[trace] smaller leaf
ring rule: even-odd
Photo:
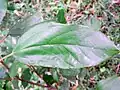
[[[15,6],[14,3],[8,3],[7,10],[14,11],[15,10]]]
[[[57,16],[57,20],[59,23],[63,23],[63,24],[67,23],[65,17],[65,12],[63,8],[62,8],[60,9],[59,10]]]
[[[80,70],[78,69],[61,69],[60,71],[64,77],[65,77],[72,76],[70,77],[78,75],[80,72]]]
[[[104,67],[102,68],[100,68],[100,72],[105,72],[106,70],[106,68]]]
[[[4,90],[13,90],[12,85],[12,84],[9,80],[9,83],[8,81],[5,87],[6,89]]]
[[[46,83],[46,84],[51,86],[55,81],[51,73],[52,72],[45,72],[44,76],[43,74],[43,79]]]
[[[19,88],[19,84],[18,86],[19,82],[18,80],[13,80],[12,83],[14,87],[14,89],[18,90]]]
[[[28,29],[29,28],[35,25],[36,24],[40,23],[42,20],[41,13],[40,12],[36,12],[36,13],[30,16],[29,16],[18,22],[13,26],[11,28],[9,32],[9,35],[14,36],[20,36],[25,33]]]
[[[0,25],[5,15],[7,8],[7,0],[0,0]]]
[[[59,77],[58,76],[57,71],[54,70],[53,75],[54,80],[58,82],[59,81]]]
[[[91,17],[91,18],[83,22],[83,24],[88,26],[92,29],[96,31],[97,30],[99,30],[101,26],[101,22],[95,17]]]
[[[10,72],[9,73],[10,77],[13,77],[17,75],[18,73],[18,68],[25,68],[23,63],[21,63],[16,61],[15,60],[10,68]]]
[[[60,90],[69,90],[69,84],[68,80],[64,80],[59,89]]]
[[[115,76],[112,77],[105,80],[101,80],[98,84],[96,90],[120,90],[120,78]]]
[[[6,74],[5,73],[5,69],[2,67],[0,67],[0,78],[4,78]]]
[[[30,80],[32,75],[32,73],[31,73],[29,68],[28,68],[24,70],[22,74],[22,78],[25,80]],[[27,82],[22,82],[23,87],[25,88],[29,85],[28,84]]]

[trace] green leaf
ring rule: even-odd
[[[12,77],[16,76],[18,73],[18,68],[24,68],[24,64],[17,61],[14,61],[11,67],[10,66],[10,70],[9,75]]]
[[[0,0],[0,23],[1,23],[6,13],[7,7],[7,0]]]
[[[46,83],[48,85],[53,85],[51,84],[55,83],[55,81],[51,73],[52,72],[45,72],[44,76],[43,74],[43,79]]]
[[[104,68],[103,66],[101,69],[100,67],[100,72],[105,72],[106,70],[105,66]]]
[[[60,72],[64,77],[69,77],[67,76],[72,77],[77,75],[81,72],[80,71],[79,69],[61,69]]]
[[[31,73],[29,68],[28,68],[24,70],[22,74],[22,78],[25,80],[29,80],[28,81],[31,79],[32,73]],[[28,85],[28,83],[23,81],[22,84],[25,89]]]
[[[101,26],[101,22],[95,17],[90,17],[90,18],[84,21],[83,24],[89,26],[91,29],[96,30],[100,30]]]
[[[0,78],[4,78],[6,75],[6,73],[5,68],[4,68],[0,66]]]
[[[11,81],[14,87],[14,89],[19,90],[19,81],[18,80],[14,80],[12,81]]]
[[[57,83],[59,81],[59,77],[57,71],[55,70],[51,73],[53,73],[53,78]]]
[[[9,80],[9,83],[8,81],[5,87],[6,89],[4,90],[13,90],[12,85],[12,84]]]
[[[110,57],[120,52],[119,51],[115,46],[114,43],[110,41],[107,37],[100,32],[98,31],[90,30],[92,29],[86,26],[73,25],[69,25],[61,24],[53,22],[43,22],[33,27],[28,31],[19,39],[17,44],[13,50],[14,57],[18,60],[27,64],[35,65],[39,66],[50,67],[54,67],[66,69],[73,68],[79,68],[97,65],[98,64]]]
[[[3,81],[0,81],[0,90],[5,90],[3,88],[4,84]]]
[[[59,23],[63,23],[63,24],[67,23],[65,17],[65,11],[62,7],[61,9],[59,9],[57,16],[57,20]]]
[[[112,77],[105,80],[101,80],[98,84],[96,90],[120,90],[120,78],[115,76]]]
[[[12,11],[16,10],[15,9],[15,4],[13,3],[8,3],[7,10]]]
[[[69,85],[69,81],[68,80],[64,80],[62,84],[60,85],[59,90],[69,90],[70,89]]]
[[[11,28],[9,32],[9,35],[14,36],[20,36],[25,33],[28,29],[29,28],[30,28],[36,24],[40,23],[42,20],[41,13],[40,12],[36,12],[36,13],[30,16],[29,16],[18,22],[13,26]]]

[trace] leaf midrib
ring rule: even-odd
[[[40,45],[32,45],[24,48],[18,51],[14,51],[16,52],[12,51],[15,53],[20,52],[26,49],[26,50],[30,48],[36,47],[47,46],[57,46],[64,45],[62,46],[67,45],[72,46],[70,45],[75,46],[84,47],[93,49],[106,50],[106,48],[100,48],[92,46],[81,45],[71,44],[48,44],[50,45],[46,44],[42,44]]]

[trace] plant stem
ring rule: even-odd
[[[30,84],[42,87],[47,88],[48,88],[48,86],[42,85],[38,83],[36,83],[26,80],[23,79],[18,77],[19,76],[14,77],[18,80],[23,81],[21,82],[26,82]]]
[[[48,88],[48,86],[42,85],[38,83],[35,83],[31,81],[25,80],[21,78],[20,78],[17,76],[13,77],[15,78],[0,78],[0,80],[10,80],[8,81],[15,80],[19,80],[23,82],[26,82],[30,84],[35,85],[46,88]],[[9,72],[9,68],[3,61],[3,59],[5,59],[13,55],[13,53],[10,54],[2,58],[0,58],[0,62]]]
[[[14,53],[13,52],[9,54],[4,57],[3,56],[0,60],[3,60],[13,55]]]
[[[20,78],[17,76],[12,79],[10,78],[0,78],[0,80],[10,80],[8,81],[14,80],[18,80],[24,82],[26,82],[30,84],[42,87],[47,88],[48,88],[48,86],[39,84],[40,83],[36,83],[31,81],[25,80],[21,78]]]
[[[42,78],[39,74],[34,67],[34,66],[31,65],[31,66],[33,70],[39,78]]]
[[[0,39],[0,44],[3,43],[8,35],[4,36],[2,39],[1,41]]]
[[[13,53],[11,53],[2,58],[1,56],[0,61],[0,62],[9,72],[9,68],[3,61],[3,60],[13,55]]]
[[[9,71],[9,67],[2,61],[0,62],[7,70],[8,71]]]

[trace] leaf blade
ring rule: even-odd
[[[101,80],[97,85],[97,86],[96,90],[119,90],[120,88],[119,84],[120,86],[120,78],[115,76],[114,76],[112,77],[111,77],[105,80]]]
[[[91,30],[90,28],[86,26],[70,25],[61,24],[53,22],[44,22],[42,23],[41,23],[32,28],[27,32],[18,40],[18,44],[16,46],[13,51],[15,54],[14,56],[18,59],[27,64],[38,65],[46,67],[54,67],[66,69],[71,68],[78,68],[92,66],[96,65],[100,63],[106,59],[114,55],[119,52],[115,45],[104,35],[98,31]]]

